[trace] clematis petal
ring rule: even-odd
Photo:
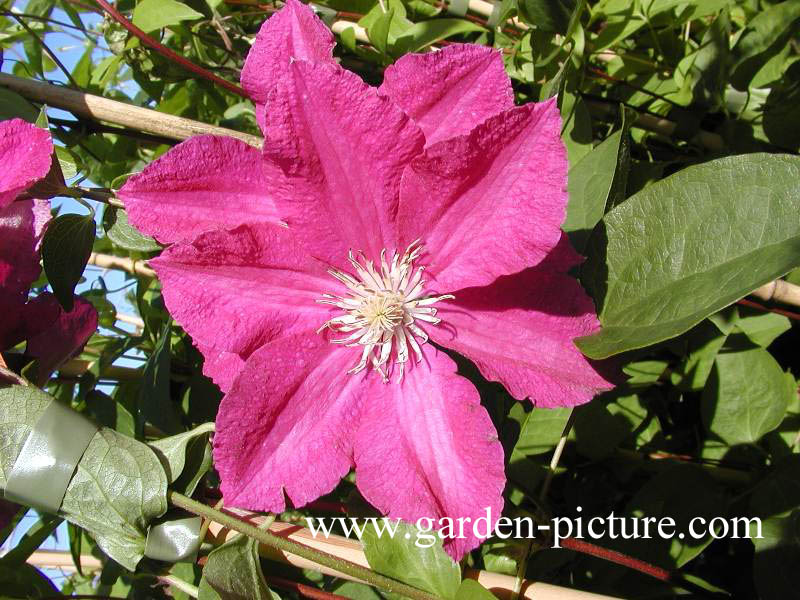
[[[500,51],[489,48],[470,44],[453,44],[437,52],[405,55],[385,70],[383,82],[379,89],[379,94],[387,96],[417,123],[425,135],[428,145],[459,135],[465,134],[487,118],[514,106],[513,94],[510,80],[505,71]]]
[[[442,352],[430,346],[425,353],[425,361],[413,365],[400,384],[385,384],[377,377],[369,377],[369,400],[365,405],[360,427],[355,436],[356,484],[365,498],[385,515],[413,522],[425,516],[437,522],[441,517],[478,519],[485,516],[488,507],[492,516],[489,532],[503,509],[502,491],[505,483],[503,450],[488,414],[480,404],[478,392],[468,380],[455,374],[455,363]],[[445,539],[445,550],[457,560],[481,542],[468,522],[463,539]]]
[[[464,289],[454,292],[455,299],[437,305],[442,324],[429,328],[430,337],[441,345],[457,351],[473,361],[487,379],[501,382],[514,397],[521,400],[528,397],[538,406],[549,407],[578,405],[590,401],[594,395],[613,387],[608,370],[590,361],[580,353],[572,340],[579,336],[594,333],[599,327],[593,304],[576,280],[566,274],[567,269],[574,264],[576,255],[565,238],[543,263],[517,274],[502,277],[489,286]]]
[[[150,164],[140,173],[131,176],[119,191],[119,196],[123,199],[130,221],[143,232],[163,243],[187,240],[204,231],[234,227],[243,223],[278,222],[278,217],[266,182],[265,167],[260,151],[241,141],[231,138],[205,135],[192,138],[178,145]]]
[[[213,346],[200,343],[195,340],[197,347],[203,356],[204,360],[202,369],[204,374],[215,382],[222,391],[229,390],[232,383],[236,376],[242,369],[245,363],[245,359],[240,354],[217,349]]]
[[[17,118],[0,122],[0,164],[4,165],[0,171],[0,209],[12,203],[18,195],[47,174],[50,168],[53,145],[49,132]]]
[[[396,247],[394,218],[396,214],[401,176],[408,163],[421,152],[425,139],[414,123],[386,98],[381,98],[355,74],[328,65],[294,62],[289,75],[276,86],[268,101],[269,111],[266,127],[265,155],[278,167],[271,176],[278,212],[295,232],[302,245],[312,255],[338,267],[344,267],[349,249],[364,251],[370,259],[377,260],[382,249]]]
[[[322,336],[311,331],[277,339],[252,354],[220,405],[214,442],[214,459],[222,481],[221,487],[226,504],[248,509],[281,512],[285,507],[284,491],[295,507],[301,506],[332,490],[352,466],[352,424],[358,422],[363,394],[362,377],[346,374],[354,358],[353,353],[331,344]]]
[[[244,225],[229,231],[218,231],[201,234],[191,242],[172,245],[150,262],[162,282],[164,299],[171,314],[193,338],[198,347],[211,362],[205,372],[225,389],[224,384],[230,381],[230,367],[237,361],[224,353],[232,353],[244,360],[254,351],[271,340],[299,329],[316,329],[329,319],[330,310],[317,302],[323,292],[337,292],[335,280],[325,273],[324,266],[310,258],[294,240],[293,234],[284,227],[270,224],[258,224],[250,226]]]
[[[58,306],[54,296],[49,293],[43,293],[26,305],[26,313],[41,312],[40,304],[46,307],[56,304],[58,317],[35,336],[28,338],[27,353],[39,359],[39,377],[45,378],[64,362],[79,353],[91,336],[97,329],[98,319],[97,311],[90,302],[79,296],[75,296],[73,310],[67,313]]]
[[[37,248],[43,230],[45,218],[49,218],[49,202],[38,200],[16,201],[5,208],[0,208],[0,302],[4,307],[13,304],[23,305],[26,300],[30,286],[38,277],[40,273],[39,259]],[[6,315],[4,311],[0,318],[6,321]]]
[[[566,186],[568,165],[564,146],[560,138],[560,116],[554,100],[515,108],[490,118],[466,135],[450,139],[427,148],[423,156],[415,159],[403,178],[398,223],[401,246],[421,237],[429,255],[429,272],[441,292],[488,284],[500,276],[520,271],[541,261],[559,241],[567,202]]]
[[[316,15],[313,10],[297,0],[288,0],[284,7],[264,22],[246,59],[241,74],[242,86],[256,103],[264,103],[270,90],[287,70],[293,60],[334,63],[332,53],[334,45],[333,34]]]

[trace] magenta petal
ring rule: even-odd
[[[43,229],[42,206],[49,207],[49,201],[27,200],[15,202],[4,208],[0,208],[0,298],[5,298],[6,302],[24,303],[31,285],[38,277],[40,273],[39,259],[37,248]]]
[[[474,362],[487,379],[501,382],[516,399],[530,398],[537,406],[549,407],[578,405],[589,401],[597,394],[614,386],[595,365],[580,353],[573,341],[576,337],[593,333],[599,328],[593,304],[576,280],[566,274],[567,265],[574,264],[574,252],[565,242],[539,266],[514,275],[503,277],[486,287],[464,289],[454,292],[455,299],[437,304],[442,324],[427,329],[435,342],[459,352]]]
[[[229,390],[232,383],[235,378],[245,365],[245,359],[237,353],[223,350],[219,350],[212,346],[199,343],[195,340],[198,349],[204,357],[202,370],[204,374],[215,382],[221,390],[225,391]]]
[[[414,119],[425,135],[428,145],[459,135],[467,133],[475,126],[489,117],[515,106],[510,80],[505,71],[500,51],[481,46],[468,44],[453,44],[437,52],[405,55],[385,71],[383,83],[379,89],[380,94],[388,97]]]
[[[45,176],[50,169],[53,146],[51,138],[48,132],[19,118],[0,122],[0,184],[0,209],[10,204],[18,195],[29,187],[37,180]]]
[[[410,367],[401,383],[384,383],[374,373],[369,379],[369,396],[355,441],[356,484],[366,499],[385,515],[414,523],[423,516],[437,521],[442,517],[475,519],[486,516],[486,508],[491,510],[490,532],[503,507],[504,469],[504,452],[488,414],[480,404],[478,392],[468,380],[455,374],[455,364],[449,357],[430,346],[425,349],[425,361]],[[467,525],[464,539],[445,540],[445,548],[456,561],[482,542]]]
[[[429,254],[428,267],[439,291],[446,292],[465,287],[485,285],[500,276],[516,272],[540,262],[559,241],[567,203],[566,185],[568,164],[565,149],[560,137],[560,115],[554,100],[512,109],[490,118],[466,135],[450,139],[427,148],[424,155],[414,161],[404,176],[398,220],[399,236],[403,245],[420,237]]]
[[[185,240],[205,231],[234,227],[243,223],[266,222],[277,222],[277,216],[266,181],[265,164],[260,151],[241,141],[231,138],[212,136],[198,136],[183,142],[150,164],[140,173],[131,176],[119,191],[119,195],[124,201],[130,221],[143,232],[164,243]]]
[[[313,332],[276,339],[250,356],[243,370],[220,405],[214,440],[214,460],[222,481],[221,487],[226,504],[247,509],[280,512],[285,508],[284,491],[295,507],[301,506],[332,490],[352,466],[352,426],[358,422],[361,403],[363,375],[348,375],[347,371],[354,361],[353,351],[330,343]]]
[[[237,359],[224,353],[232,353],[244,360],[258,348],[273,339],[295,332],[318,328],[330,318],[330,310],[317,302],[323,292],[339,292],[337,281],[327,274],[324,266],[310,258],[296,242],[291,232],[284,227],[268,224],[257,224],[252,226],[244,225],[230,231],[206,232],[189,243],[172,245],[150,262],[162,282],[165,302],[171,314],[192,337],[209,362],[204,371],[224,389],[231,379],[231,366]]]
[[[296,62],[291,65],[290,74],[277,85],[268,101],[265,154],[280,167],[272,182],[278,211],[310,254],[334,265],[345,265],[349,249],[364,251],[370,259],[378,260],[382,248],[396,248],[395,217],[402,173],[412,158],[418,155],[424,145],[424,137],[414,123],[387,99],[380,97],[355,74],[328,65]]]
[[[284,7],[264,22],[248,55],[241,73],[241,84],[256,103],[264,103],[269,91],[286,71],[292,60],[333,63],[332,51],[334,46],[334,40],[331,32],[310,8],[297,0],[288,0]]]
[[[97,328],[98,316],[94,307],[90,302],[79,296],[75,296],[73,310],[69,312],[60,309],[58,317],[53,323],[34,337],[28,338],[27,353],[39,359],[39,370],[40,376],[48,375],[64,362],[79,353]],[[36,304],[45,303],[52,305],[56,300],[50,293],[44,293],[26,305],[26,312],[33,311],[40,312]]]

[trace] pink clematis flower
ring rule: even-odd
[[[575,347],[571,341],[598,328],[592,302],[566,271],[580,261],[559,228],[565,217],[567,160],[560,136],[560,116],[553,101],[516,107],[499,52],[482,47],[456,44],[436,53],[406,56],[387,69],[382,87],[374,90],[332,60],[332,34],[304,4],[293,0],[263,25],[246,62],[241,81],[255,100],[265,139],[263,152],[232,139],[204,136],[185,141],[130,179],[120,191],[133,224],[171,246],[151,262],[161,279],[166,305],[206,357],[204,371],[226,392],[217,420],[214,454],[227,504],[256,510],[283,511],[287,497],[298,507],[330,492],[352,467],[361,494],[384,514],[406,520],[452,518],[499,517],[503,506],[504,456],[494,428],[474,386],[459,374],[445,347],[470,358],[488,380],[499,381],[516,397],[547,407],[580,405],[611,385]],[[446,539],[446,550],[457,559],[481,542],[467,526],[464,539]]]
[[[65,314],[52,294],[43,293],[28,301],[30,287],[40,274],[39,257],[39,245],[46,225],[50,218],[50,204],[48,200],[17,199],[50,171],[53,146],[49,133],[20,119],[0,122],[0,164],[5,165],[0,175],[0,350],[5,350],[27,339],[27,354],[39,359],[39,373],[47,375],[65,360],[79,351],[97,327],[97,314],[91,303],[77,296],[73,310]]]

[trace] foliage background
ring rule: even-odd
[[[516,402],[499,386],[482,381],[475,368],[463,360],[460,370],[477,384],[507,450],[507,515],[607,516],[672,516],[684,528],[690,517],[763,517],[765,539],[599,540],[599,545],[683,574],[681,582],[666,582],[574,549],[548,549],[546,542],[489,541],[467,559],[470,566],[626,598],[668,598],[689,586],[697,597],[788,598],[796,595],[800,554],[800,413],[797,315],[775,312],[776,307],[735,304],[709,314],[686,332],[616,356],[629,379],[617,389],[575,410],[565,449],[551,483],[544,485],[554,449],[570,417],[569,409],[547,411]],[[366,42],[351,27],[337,35],[337,59],[372,84],[380,83],[384,67],[403,54],[460,40],[501,48],[518,102],[537,101],[558,94],[570,164],[570,208],[565,230],[590,259],[579,276],[601,307],[600,288],[592,283],[600,257],[595,226],[604,213],[669,175],[721,157],[747,153],[796,154],[800,148],[800,2],[756,0],[602,0],[598,2],[506,0],[499,4],[499,27],[488,27],[485,14],[450,15],[440,1],[386,0],[387,13],[373,0],[318,2],[329,20],[357,22],[366,29]],[[102,325],[80,358],[49,381],[47,391],[106,426],[141,441],[183,432],[214,419],[221,393],[201,373],[201,356],[165,311],[157,280],[128,273],[98,273],[89,267],[78,289],[98,307]],[[3,72],[44,81],[59,81],[83,91],[258,135],[252,103],[202,78],[144,46],[90,0],[0,2],[0,43],[4,49]],[[164,45],[209,71],[235,82],[260,23],[277,7],[248,0],[121,0],[115,6]],[[62,150],[62,166],[72,186],[118,189],[126,177],[169,149],[174,141],[80,118],[50,109],[49,127]],[[100,576],[79,573],[66,580],[62,592],[146,598],[183,593],[155,583],[165,567],[145,560],[134,575],[102,556],[91,537],[70,524],[70,547],[76,554],[92,552],[106,561]],[[142,260],[157,254],[158,246],[125,225],[124,213],[97,202],[99,228],[92,242],[94,252]],[[361,600],[381,595],[372,589],[264,562],[266,576],[281,576]],[[0,118],[37,118],[39,107],[0,87]],[[349,479],[323,501],[343,504],[351,516],[363,516],[366,509]],[[770,258],[760,254],[750,266],[753,288],[760,284]],[[192,584],[200,585],[201,567],[180,565],[171,570]],[[700,171],[712,187],[708,211],[723,211],[725,198],[715,196],[710,172]],[[199,493],[212,502],[216,489],[213,471],[202,481]],[[77,241],[64,238],[59,252],[79,262]],[[278,517],[289,520],[326,512],[314,507]],[[80,204],[57,201],[57,210],[86,214]],[[6,362],[25,373],[22,354],[9,353]],[[646,218],[659,221],[663,209],[654,201]],[[688,299],[705,284],[675,291]],[[0,558],[0,579],[14,563]],[[120,321],[120,313],[135,313],[134,325]],[[65,35],[76,58],[66,61]],[[765,199],[754,195],[747,200],[757,208]],[[38,527],[55,527],[44,516]],[[720,282],[719,297],[731,291]],[[787,277],[800,284],[800,271]],[[26,582],[30,595],[43,595]],[[38,290],[49,283],[43,274]]]

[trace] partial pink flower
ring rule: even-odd
[[[53,145],[49,133],[21,119],[13,119],[0,123],[0,160],[3,167],[0,171],[0,210],[12,203],[18,195],[46,175],[50,167]]]
[[[27,340],[27,354],[39,359],[39,374],[47,374],[80,350],[97,327],[97,313],[90,303],[76,296],[76,306],[70,313],[65,313],[51,294],[44,293],[28,301],[30,288],[40,275],[39,247],[46,225],[50,218],[50,201],[18,198],[49,173],[53,146],[49,133],[20,119],[0,122],[0,163],[5,166],[0,174],[0,350],[5,350]]]
[[[599,325],[590,299],[566,271],[580,261],[559,228],[565,217],[567,164],[555,102],[514,107],[499,52],[469,45],[454,45],[436,54],[402,57],[387,73],[384,84],[377,91],[330,60],[331,34],[309,9],[296,0],[288,0],[286,7],[265,23],[249,55],[242,83],[257,103],[266,140],[259,166],[247,170],[259,179],[245,177],[229,151],[210,157],[194,150],[210,139],[186,141],[153,163],[119,190],[134,223],[146,233],[176,242],[151,262],[162,282],[166,305],[206,356],[204,370],[226,392],[217,420],[214,454],[227,504],[256,510],[283,511],[287,498],[297,507],[328,493],[354,467],[360,493],[386,515],[414,522],[421,517],[478,519],[490,508],[494,520],[501,515],[505,480],[503,450],[475,387],[458,373],[444,347],[472,359],[486,378],[502,383],[516,398],[544,406],[574,406],[613,386],[573,345],[572,339],[596,331]],[[204,173],[202,199],[178,217],[187,201],[180,186],[195,173]],[[465,539],[444,540],[447,551],[457,559],[481,542],[468,532]],[[235,211],[221,219],[227,173],[232,175]]]

